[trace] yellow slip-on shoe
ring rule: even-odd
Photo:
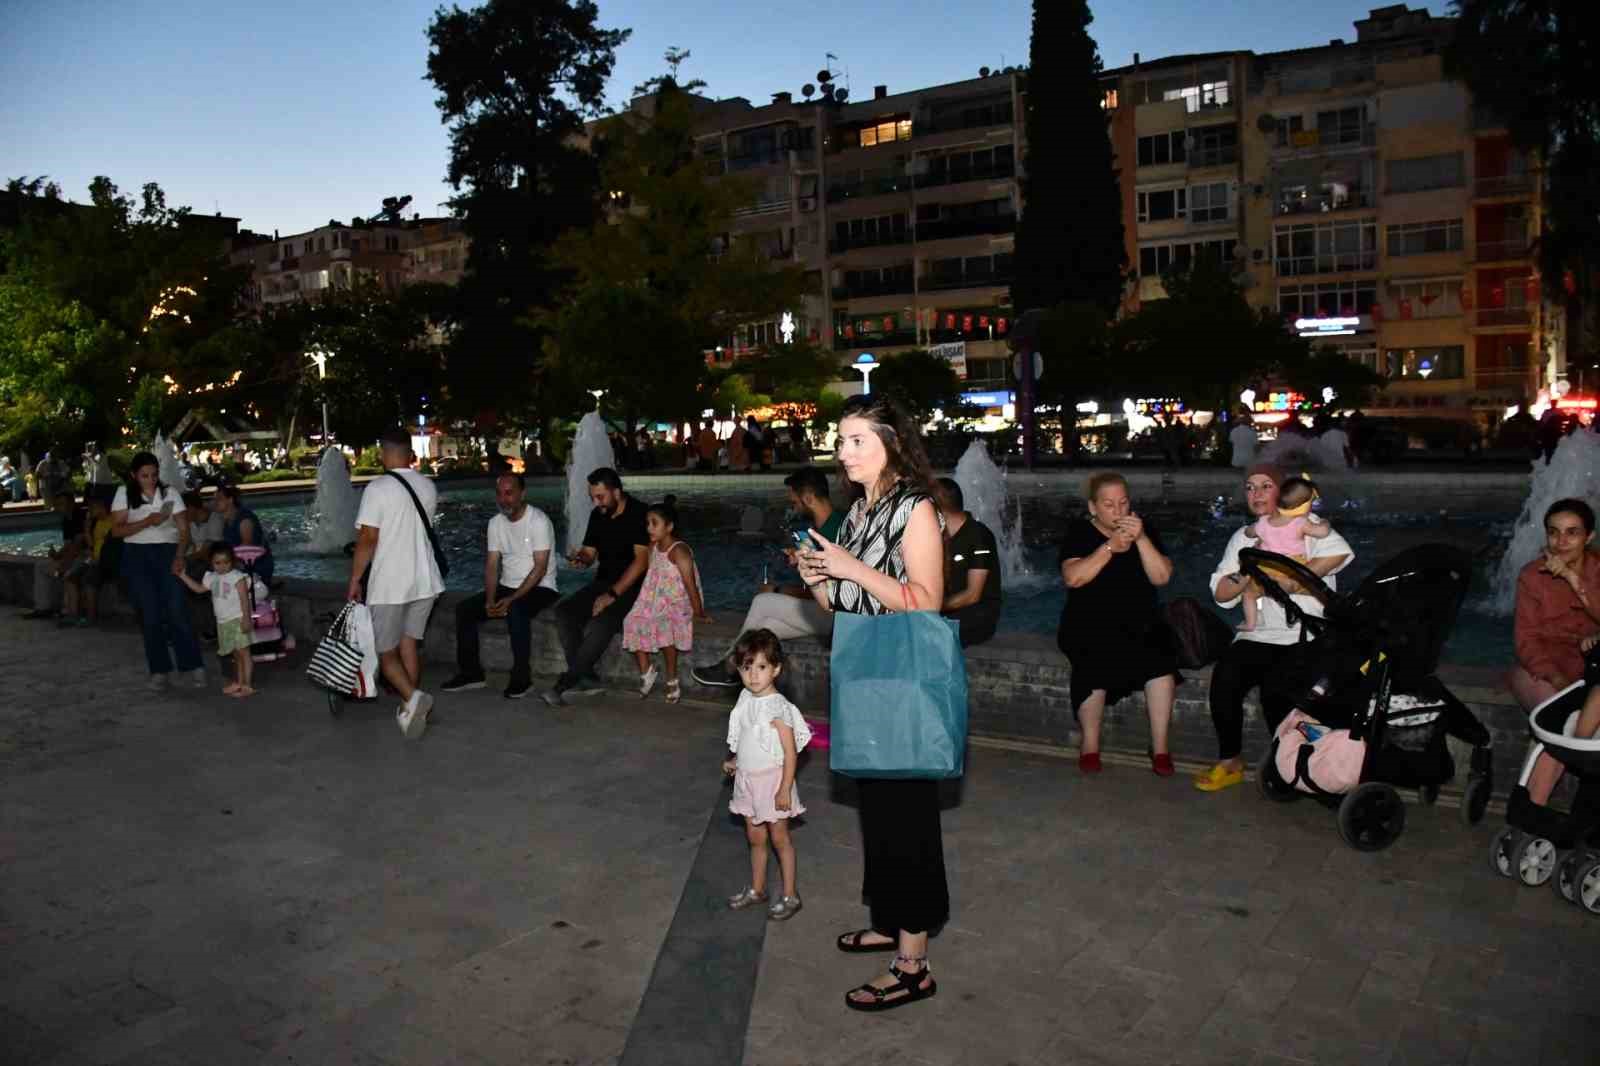
[[[1194,787],[1204,792],[1214,792],[1242,783],[1244,775],[1242,770],[1227,770],[1223,764],[1219,763],[1210,768],[1206,773],[1196,775],[1193,779]]]

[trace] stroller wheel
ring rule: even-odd
[[[1419,787],[1418,792],[1418,799],[1421,804],[1427,806],[1433,806],[1437,802],[1440,792],[1439,786],[1435,785],[1424,785]]]
[[[1403,832],[1406,817],[1404,803],[1394,788],[1381,782],[1365,782],[1345,797],[1339,806],[1338,823],[1340,834],[1349,846],[1359,851],[1373,852],[1385,849]]]
[[[1545,884],[1554,873],[1559,853],[1551,841],[1542,837],[1524,835],[1511,852],[1510,862],[1515,875],[1524,885],[1535,887]]]
[[[1491,844],[1489,856],[1492,869],[1502,877],[1513,877],[1515,868],[1512,862],[1512,854],[1523,836],[1521,831],[1507,825],[1496,835]]]
[[[1491,796],[1491,784],[1487,777],[1473,775],[1469,777],[1459,808],[1462,820],[1469,826],[1475,825],[1482,820]]]
[[[1574,877],[1576,902],[1592,914],[1600,915],[1600,857],[1590,854],[1587,861],[1580,865]]]
[[[1569,902],[1577,902],[1577,872],[1584,862],[1595,857],[1590,853],[1577,848],[1560,857],[1551,881],[1552,887],[1561,897]]]

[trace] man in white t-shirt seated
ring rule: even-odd
[[[396,718],[406,739],[418,739],[425,730],[434,699],[420,688],[418,642],[424,638],[433,603],[444,590],[444,581],[434,557],[430,532],[438,495],[431,480],[409,468],[413,458],[409,435],[398,429],[385,432],[379,441],[385,475],[374,478],[363,491],[356,519],[357,536],[348,591],[350,601],[365,601],[369,607],[381,671],[403,700]]]
[[[484,589],[456,606],[457,674],[441,687],[446,692],[485,688],[486,682],[479,651],[479,627],[489,619],[506,618],[511,638],[513,666],[505,698],[522,699],[531,687],[531,621],[541,611],[558,600],[556,569],[551,560],[555,537],[551,520],[539,509],[526,503],[524,475],[505,471],[496,480],[496,504],[499,511],[488,523]]]

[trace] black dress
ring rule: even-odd
[[[857,779],[864,857],[863,895],[869,906],[872,930],[893,938],[898,932],[923,933],[942,926],[949,916],[949,896],[943,855],[938,783],[930,779]],[[900,483],[868,509],[864,499],[855,502],[841,526],[837,542],[857,558],[903,582],[906,578],[901,540],[913,509],[930,495]],[[881,616],[887,607],[854,582],[835,582],[831,593],[834,611]]]
[[[1075,715],[1094,690],[1104,689],[1107,706],[1142,688],[1147,681],[1168,675],[1179,676],[1176,652],[1170,629],[1161,614],[1157,588],[1148,580],[1136,546],[1113,556],[1093,581],[1068,592],[1058,628],[1058,645],[1071,662],[1071,697]],[[1090,520],[1081,518],[1068,527],[1061,543],[1058,562],[1090,556],[1109,540]],[[1158,552],[1165,554],[1157,531],[1146,522],[1144,532]]]

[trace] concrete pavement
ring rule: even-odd
[[[651,1061],[636,1025],[665,981],[686,1023],[740,1026],[746,1064],[1305,1063],[1592,1063],[1600,1059],[1600,922],[1555,896],[1492,876],[1484,859],[1497,819],[1469,831],[1450,809],[1412,807],[1405,837],[1377,856],[1349,851],[1321,807],[1267,805],[1248,786],[1212,797],[1125,764],[1086,780],[1064,759],[977,747],[944,815],[954,917],[931,947],[939,997],[880,1017],[845,1011],[844,990],[872,976],[886,957],[839,955],[833,935],[861,924],[859,840],[847,782],[831,781],[820,752],[798,778],[809,813],[795,831],[805,909],[787,924],[727,914],[757,950],[753,997],[727,986],[739,972],[709,956],[663,975],[664,944],[688,907],[714,915],[694,870],[738,870],[745,847],[718,773],[726,707],[611,696],[556,710],[485,691],[442,697],[426,738],[404,743],[386,707],[352,706],[335,719],[294,664],[258,667],[262,696],[239,703],[210,690],[147,693],[135,631],[59,631],[7,615],[0,626],[0,1062],[39,1064],[610,1063]]]

